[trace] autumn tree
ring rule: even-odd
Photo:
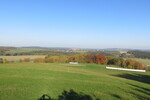
[[[35,58],[34,61],[34,63],[44,63],[44,59],[42,58]]]
[[[78,62],[81,63],[86,63],[86,56],[84,55],[78,55]]]
[[[144,69],[144,65],[137,61],[129,59],[128,59],[125,61],[127,68],[134,69]]]
[[[86,63],[95,63],[95,56],[92,54],[87,54],[86,56],[85,54]]]
[[[137,69],[144,69],[144,66],[139,62],[135,61],[134,64],[134,68]]]
[[[24,57],[23,62],[30,62],[30,58],[25,58]]]
[[[45,62],[48,63],[53,63],[53,59],[50,57],[45,57]]]
[[[94,58],[95,59],[95,63],[98,64],[106,64],[107,63],[107,59],[106,56],[105,56],[101,54],[96,54]]]
[[[60,61],[59,56],[52,56],[51,58],[53,59],[53,63],[60,63]]]
[[[3,59],[3,63],[8,63],[10,62],[6,59]]]
[[[60,61],[59,59],[60,63],[66,63],[68,59],[68,57],[64,55],[60,56]]]
[[[68,58],[68,62],[76,62],[76,60],[74,56],[71,56]]]
[[[125,62],[127,67],[129,68],[133,68],[134,62],[133,60],[129,59],[128,58]]]

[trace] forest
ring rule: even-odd
[[[141,58],[150,59],[150,52],[148,51],[139,51],[135,50],[133,51],[128,51],[128,53],[134,55],[134,57],[139,58]]]

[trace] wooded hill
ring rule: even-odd
[[[135,50],[137,51],[128,51],[128,54],[131,54],[135,56],[133,57],[139,58],[143,58],[150,59],[150,52],[148,51],[139,51]]]

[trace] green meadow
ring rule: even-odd
[[[13,60],[13,61],[17,61],[21,59],[30,58],[30,59],[41,58],[45,58],[45,55],[25,55],[21,56],[0,56],[0,58],[6,59],[10,61]]]
[[[37,63],[9,63],[7,64],[0,64],[0,100],[36,100],[44,94],[48,94],[51,98],[56,98],[65,90],[70,91],[68,90],[72,89],[78,93],[82,92],[83,93],[91,96],[94,100],[95,98],[99,98],[99,100],[149,100],[150,98],[150,72],[131,72],[125,71],[111,70],[105,69],[106,65],[86,64],[73,65],[65,64],[59,64]]]
[[[150,67],[150,59],[145,59],[135,58],[131,58],[134,60],[141,62],[142,64],[149,65]]]

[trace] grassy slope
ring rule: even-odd
[[[77,92],[83,92],[92,96],[94,96],[94,95],[102,100],[137,100],[141,99],[144,100],[148,100],[150,92],[149,93],[150,87],[150,81],[147,79],[150,78],[150,72],[143,73],[137,72],[131,72],[112,70],[107,70],[103,67],[106,67],[101,65],[87,64],[83,64],[83,66],[74,66],[62,64],[45,64],[23,63],[15,63],[13,64],[0,64],[0,100],[37,100],[41,95],[46,94],[50,95],[51,97],[55,98],[64,90],[74,89]]]

